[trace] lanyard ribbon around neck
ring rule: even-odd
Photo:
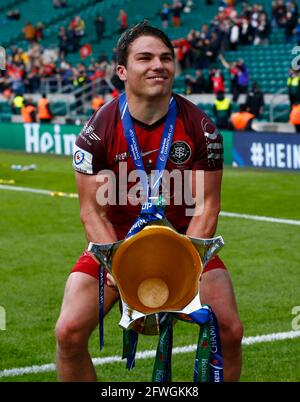
[[[164,218],[164,211],[159,202],[155,202],[155,200],[159,200],[159,190],[163,173],[166,166],[175,129],[177,111],[175,99],[172,96],[169,103],[169,108],[166,120],[158,154],[153,182],[150,184],[146,174],[139,145],[136,136],[125,93],[123,93],[119,99],[119,106],[122,124],[128,147],[136,169],[137,173],[140,177],[140,181],[146,200],[143,204],[138,218],[136,220],[127,234],[126,238],[130,237],[140,231],[150,222]]]

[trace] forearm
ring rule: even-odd
[[[223,66],[227,69],[229,68],[229,65],[226,61],[222,54],[221,55],[220,53],[219,58]]]
[[[206,238],[210,238],[214,236],[217,226],[219,213],[221,206],[221,190],[222,170],[218,170],[214,171],[204,171],[204,177],[195,173],[191,177],[191,186],[193,198],[195,199],[195,204],[194,215],[189,224],[186,234],[193,237]],[[198,196],[196,189],[204,185],[204,191],[198,191]]]
[[[188,236],[202,238],[209,238],[213,237],[216,231],[218,219],[218,211],[208,211],[198,216],[193,216],[190,222],[186,233]]]
[[[97,192],[99,189],[99,183],[95,175],[87,175],[77,172],[76,173],[76,181],[79,195],[80,211],[80,218],[85,230],[87,240],[94,243],[105,244],[116,242],[118,240],[114,229],[106,214],[107,209],[104,205],[100,205],[97,201]]]
[[[106,244],[116,242],[118,239],[112,224],[108,219],[105,214],[99,214],[96,210],[89,211],[81,211],[81,220],[84,227],[87,239],[90,242],[102,244]]]

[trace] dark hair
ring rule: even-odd
[[[151,36],[155,37],[159,39],[169,48],[172,53],[173,58],[174,56],[174,49],[172,44],[170,40],[166,34],[161,30],[155,27],[148,25],[148,21],[145,21],[138,24],[124,32],[119,39],[117,43],[116,51],[117,59],[117,64],[127,66],[128,50],[129,46],[138,38],[142,36]]]
[[[244,104],[240,104],[239,110],[241,111],[239,112],[243,112],[247,111],[247,104],[243,103]]]

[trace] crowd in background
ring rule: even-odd
[[[276,0],[272,2],[272,13],[269,17],[261,4],[250,4],[241,1],[241,12],[237,13],[234,0],[224,0],[219,3],[218,11],[210,23],[191,29],[187,36],[174,40],[178,74],[185,74],[186,69],[194,69],[196,75],[186,74],[185,81],[187,94],[194,93],[225,93],[224,70],[228,70],[230,74],[230,90],[233,102],[238,101],[239,95],[249,93],[250,72],[242,59],[229,63],[222,56],[225,50],[235,50],[244,45],[268,45],[271,30],[276,27],[284,29],[286,42],[290,42],[295,35],[300,45],[300,26],[297,3],[293,1]],[[58,79],[61,85],[69,85],[71,90],[98,79],[103,79],[103,91],[107,89],[106,80],[111,80],[117,90],[122,90],[122,85],[115,73],[115,54],[113,49],[111,56],[106,54],[94,55],[89,63],[80,63],[75,66],[68,63],[68,54],[81,52],[85,35],[86,23],[80,16],[76,14],[67,25],[60,26],[57,36],[57,49],[43,48],[44,26],[40,21],[34,27],[28,20],[23,29],[23,34],[28,44],[28,50],[13,46],[7,57],[7,70],[0,75],[0,92],[10,101],[16,96],[21,96],[25,93],[40,93],[45,91],[44,82],[50,78]],[[182,26],[182,13],[193,12],[193,0],[173,0],[169,3],[162,1],[162,7],[158,12],[163,28]],[[98,42],[102,40],[106,32],[106,21],[102,15],[97,14],[92,22]],[[128,19],[125,10],[120,10],[116,21],[115,32],[120,33],[128,28]],[[295,72],[291,72],[289,88],[290,100],[295,92],[300,93],[300,78]],[[53,0],[53,7],[67,7],[67,1]],[[7,18],[19,18],[19,10],[11,10],[7,14]],[[50,88],[54,93],[57,89],[54,79]],[[214,4],[215,0],[206,0],[207,6]],[[298,84],[297,91],[294,87],[296,80]],[[209,74],[203,74],[204,69]],[[293,74],[299,78],[294,79]]]
[[[251,6],[244,2],[241,14],[238,14],[234,7],[219,7],[218,13],[209,24],[203,24],[199,29],[195,28],[188,33],[187,37],[176,40],[174,44],[177,49],[177,59],[182,69],[189,68],[208,68],[216,62],[218,55],[226,50],[235,50],[241,45],[256,45],[268,43],[271,30],[271,24],[267,14],[262,5],[256,4]]]

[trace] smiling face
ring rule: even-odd
[[[127,65],[117,65],[117,72],[120,79],[125,82],[126,92],[129,97],[131,95],[145,99],[152,99],[156,97],[170,97],[172,89],[173,80],[175,71],[175,64],[172,52],[159,38],[152,36],[140,36],[129,46],[128,50]]]

